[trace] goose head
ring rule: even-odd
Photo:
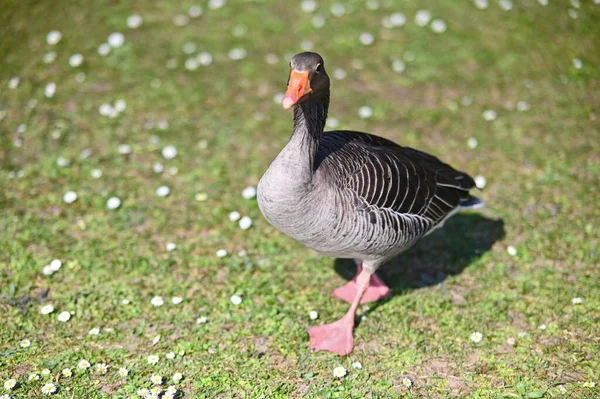
[[[319,54],[310,52],[305,52],[297,54],[293,57],[290,63],[290,71],[288,79],[287,90],[282,101],[282,105],[286,110],[295,105],[307,101],[320,98],[323,94],[329,92],[329,78],[325,70],[323,58]]]

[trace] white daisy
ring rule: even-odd
[[[583,383],[583,387],[590,388],[594,388],[596,387],[596,383],[592,381],[587,381]]]
[[[11,89],[16,89],[18,86],[20,82],[20,78],[18,77],[12,77],[8,82],[8,87]]]
[[[246,215],[239,220],[239,226],[242,230],[246,230],[250,228],[252,225],[252,219]]]
[[[406,377],[405,376],[402,380],[402,384],[407,388],[410,388],[412,386],[412,382],[410,378]]]
[[[511,256],[516,256],[517,254],[517,250],[514,246],[510,245],[507,248],[507,253]]]
[[[438,33],[444,33],[447,29],[447,27],[446,23],[442,20],[438,19],[434,19],[431,23],[431,28],[433,32]]]
[[[24,339],[19,342],[20,347],[25,348],[29,347],[31,345],[31,341],[28,339]]]
[[[122,305],[126,305],[130,304],[130,300],[126,298],[124,299],[122,299],[121,302]]]
[[[473,332],[469,337],[472,342],[477,343],[481,342],[483,338],[483,335],[479,332]]]
[[[4,395],[0,395],[0,399],[11,399],[10,395],[6,394],[2,394]]]
[[[150,302],[152,306],[159,307],[163,305],[164,304],[164,300],[162,296],[156,296],[152,298]]]
[[[55,45],[61,40],[62,36],[61,32],[57,30],[53,30],[48,33],[46,37],[46,42],[50,45]]]
[[[337,17],[340,17],[344,15],[346,11],[346,7],[343,4],[339,3],[333,3],[330,9],[331,14]]]
[[[226,1],[227,0],[209,0],[208,5],[209,8],[212,9],[217,9],[221,8],[225,5]]]
[[[208,198],[208,194],[206,193],[196,193],[194,197],[196,201],[201,202],[203,202],[207,200]]]
[[[54,62],[56,58],[57,55],[56,52],[52,51],[45,54],[44,54],[43,58],[43,62],[47,64],[50,64]]]
[[[228,255],[228,254],[227,250],[224,249],[220,249],[216,251],[216,253],[217,257],[222,258]]]
[[[168,393],[173,395],[177,393],[177,388],[174,386],[169,386],[165,391],[165,393]]]
[[[573,297],[571,301],[573,305],[581,304],[583,303],[583,299],[580,297],[575,297],[574,299]]]
[[[69,58],[69,64],[70,66],[75,68],[80,66],[83,63],[84,59],[83,55],[78,53],[74,54]]]
[[[232,48],[228,53],[228,57],[233,60],[240,60],[244,59],[247,55],[247,51],[245,49],[241,48]]]
[[[189,22],[189,18],[187,15],[179,14],[173,17],[172,21],[175,26],[177,26],[181,27],[187,25]]]
[[[172,302],[174,305],[178,305],[178,304],[182,303],[183,299],[184,298],[176,296],[172,298]]]
[[[318,29],[323,27],[326,23],[326,19],[324,15],[322,15],[318,14],[320,15],[315,15],[312,19],[312,25],[316,28]]]
[[[203,13],[203,9],[201,6],[197,5],[194,5],[190,7],[188,11],[188,15],[193,18],[197,18],[201,16]]]
[[[97,51],[100,56],[106,56],[110,54],[111,50],[111,46],[107,43],[103,43],[98,47]]]
[[[235,294],[230,297],[231,304],[236,305],[236,306],[242,303],[242,299],[240,295]]]
[[[542,324],[537,327],[541,330],[545,330],[547,329],[547,325],[546,324]]]
[[[96,364],[96,371],[100,374],[106,374],[109,368],[109,367],[107,364],[103,363],[98,363],[100,364]]]
[[[85,359],[83,359],[78,362],[77,367],[84,370],[89,368],[91,366],[90,362]]]
[[[151,376],[150,380],[154,385],[158,385],[162,384],[162,376],[158,375],[155,375]]]
[[[239,220],[241,216],[239,212],[235,211],[231,211],[229,215],[229,219],[231,222],[235,222]]]
[[[100,334],[100,329],[96,327],[94,327],[88,331],[88,335],[96,336]]]
[[[484,120],[488,121],[492,121],[496,119],[497,115],[496,111],[489,109],[487,110],[485,110],[482,114]]]
[[[256,197],[257,192],[255,187],[253,186],[248,186],[243,190],[241,194],[244,199],[251,199]]]
[[[161,152],[163,157],[168,160],[170,160],[176,157],[177,155],[177,148],[171,145],[167,145],[169,146],[164,147]]]
[[[423,27],[427,25],[430,21],[432,17],[430,12],[427,10],[418,10],[415,16],[415,22],[417,26]]]
[[[68,378],[72,376],[72,370],[70,368],[66,368],[61,371],[62,376]]]
[[[71,318],[71,314],[67,311],[62,311],[58,316],[58,320],[62,322],[67,322]]]
[[[314,0],[303,0],[301,4],[301,6],[302,10],[306,13],[310,13],[314,12],[317,8],[317,2]]]
[[[373,111],[371,107],[367,106],[361,106],[358,111],[358,115],[361,119],[365,119],[369,118],[373,115]]]
[[[118,152],[122,155],[127,155],[131,153],[132,151],[132,149],[130,145],[126,144],[120,144],[118,147]],[[114,109],[118,112],[122,112],[115,106]]]
[[[131,14],[127,19],[127,26],[132,29],[135,29],[141,26],[143,22],[143,17],[138,14]]]
[[[160,359],[158,355],[151,355],[149,356],[148,356],[147,360],[149,364],[154,365],[158,363],[159,359]]]
[[[55,259],[51,261],[49,265],[53,271],[57,271],[61,268],[62,264],[62,261],[58,259]]]
[[[123,367],[120,367],[118,371],[119,376],[124,377],[126,377],[127,376],[129,372],[127,368]]]
[[[78,197],[77,193],[76,193],[73,191],[67,191],[63,196],[63,201],[68,204],[70,204],[76,201]]]
[[[486,186],[487,183],[485,177],[481,175],[476,175],[474,179],[475,183],[477,188],[482,189]]]
[[[405,63],[401,60],[393,60],[392,63],[392,70],[397,73],[401,73],[405,71],[406,70],[406,66]]]
[[[50,375],[51,371],[47,368],[41,370],[41,375],[46,376]]]
[[[175,250],[176,248],[176,244],[172,242],[168,242],[165,247],[168,252],[171,252]]]
[[[114,210],[119,208],[121,204],[121,202],[120,198],[116,197],[112,197],[108,199],[106,205],[109,210]]]
[[[488,0],[474,0],[474,2],[475,6],[479,9],[484,9],[488,8]]]
[[[125,42],[125,38],[123,34],[119,32],[114,32],[109,35],[107,41],[110,47],[114,48],[118,48],[122,46]]]
[[[388,19],[389,25],[391,27],[400,27],[405,25],[407,21],[405,14],[398,12],[391,14]]]
[[[159,187],[156,190],[156,194],[161,197],[167,197],[170,193],[170,188],[164,185]]]
[[[165,357],[170,360],[173,360],[175,357],[176,356],[174,352],[170,352],[166,354]]]
[[[208,322],[208,318],[204,316],[202,316],[196,319],[196,323],[197,325],[204,324]]]
[[[10,390],[16,386],[17,382],[15,379],[9,379],[4,382],[4,388],[8,390]]]
[[[136,392],[139,397],[145,398],[150,392],[149,390],[145,388],[140,388],[142,389],[138,389]]]
[[[54,95],[56,91],[56,84],[53,82],[49,82],[45,87],[45,96],[48,98],[52,98]]]
[[[475,149],[478,145],[478,140],[476,138],[472,137],[468,139],[467,144],[470,149]]]
[[[157,397],[159,396],[162,391],[162,387],[160,386],[155,386],[151,388],[150,391],[151,394],[156,396]]]
[[[47,383],[41,388],[42,393],[49,395],[55,393],[57,389],[55,385],[51,383]]]
[[[41,378],[40,377],[39,375],[35,373],[30,373],[28,377],[28,381],[37,381]]]
[[[364,46],[368,46],[374,43],[374,37],[371,33],[367,32],[364,32],[359,35],[359,40]]]
[[[337,366],[339,367],[335,367],[333,371],[333,375],[338,378],[341,378],[347,375],[347,370],[342,366]]]
[[[318,312],[313,310],[309,312],[309,317],[311,320],[315,320],[319,318]]]
[[[45,315],[52,313],[54,310],[54,306],[51,304],[46,304],[40,308],[40,312]]]
[[[362,369],[362,365],[361,362],[357,361],[356,361],[352,363],[352,367],[356,369]]]
[[[199,52],[201,53],[197,54],[196,59],[200,65],[204,66],[208,66],[212,64],[213,58],[211,54],[207,52]]]
[[[183,374],[179,372],[175,372],[172,377],[172,381],[176,383],[179,383],[183,377]]]

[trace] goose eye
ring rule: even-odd
[[[322,70],[322,66],[319,62],[319,65],[318,63],[315,69],[315,71],[320,73]]]

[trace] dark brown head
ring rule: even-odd
[[[317,97],[323,93],[328,92],[329,84],[329,78],[325,70],[323,58],[319,54],[310,52],[305,52],[297,54],[293,57],[290,63],[290,72],[288,80],[287,90],[281,104],[286,109],[305,101],[312,97]]]

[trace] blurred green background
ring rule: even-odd
[[[14,398],[40,397],[45,383],[52,382],[61,398],[130,398],[151,387],[150,376],[159,374],[185,398],[431,398],[446,397],[501,398],[598,397],[599,309],[600,65],[600,3],[591,0],[363,1],[86,1],[4,1],[0,1],[0,310],[0,381],[16,379],[17,387],[0,391]],[[383,303],[362,308],[353,354],[347,357],[309,351],[306,327],[337,319],[348,307],[328,294],[352,275],[351,264],[321,257],[274,230],[261,216],[254,199],[242,197],[244,188],[255,185],[292,132],[291,114],[278,103],[285,88],[290,57],[304,49],[320,52],[333,82],[329,127],[367,131],[431,153],[488,184],[479,195],[489,206],[481,212],[460,215],[381,271],[396,295]],[[251,228],[242,228],[231,211],[252,219]],[[346,367],[344,378],[333,377],[334,367]],[[93,364],[87,371],[76,368],[82,358]],[[168,381],[176,371],[184,374],[179,383]],[[41,307],[50,303],[55,311],[42,315]],[[236,293],[243,301],[236,307],[229,298]],[[111,368],[104,375],[96,367],[103,362]],[[157,365],[148,364],[149,355],[160,355]],[[72,315],[66,323],[58,320],[62,311]],[[120,366],[130,370],[126,378],[117,375]],[[469,338],[476,332],[482,333],[480,343]],[[309,319],[310,310],[318,311],[319,320]],[[72,368],[72,377],[62,375],[63,368]],[[39,381],[29,381],[30,374],[40,374]]]

